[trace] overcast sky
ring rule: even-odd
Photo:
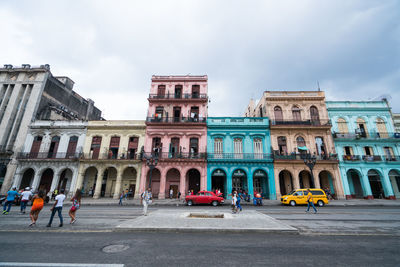
[[[93,99],[106,119],[145,119],[148,104],[147,99],[152,75],[207,74],[209,78],[209,116],[241,116],[250,98],[259,99],[265,90],[316,90],[318,81],[328,100],[369,100],[389,93],[394,111],[400,112],[400,1],[394,0],[360,1],[342,0],[322,1],[318,0],[268,1],[134,1],[36,1],[1,1],[0,6],[0,16],[2,23],[0,30],[0,63],[18,65],[29,63],[33,65],[50,64],[53,75],[71,77],[75,82],[75,90],[84,97]]]

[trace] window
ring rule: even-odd
[[[198,150],[199,139],[197,138],[190,138],[190,153],[191,157],[197,156],[198,154],[198,152],[199,148]]]
[[[192,85],[192,98],[199,98],[200,96],[200,85]]]
[[[340,134],[347,134],[348,132],[348,128],[346,120],[342,118],[340,118],[337,120],[338,130]]]
[[[71,136],[69,140],[69,144],[68,145],[66,158],[73,157],[76,152],[77,143],[78,141],[78,137],[76,136]]]
[[[378,137],[383,138],[388,138],[388,135],[385,122],[383,119],[379,118],[376,120],[376,124],[378,133],[377,132]]]
[[[170,149],[170,153],[172,157],[176,156],[179,152],[180,148],[180,139],[178,138],[171,138]]]
[[[373,155],[373,151],[372,147],[366,146],[365,148],[364,146],[364,151],[366,156],[372,156]]]
[[[35,158],[37,157],[40,150],[41,143],[43,138],[42,136],[35,136],[34,140],[31,147],[30,156],[31,158]]]
[[[234,150],[235,158],[242,158],[243,156],[243,150],[242,139],[240,138],[235,138],[234,141]]]
[[[345,146],[344,148],[344,152],[346,156],[351,156],[353,155],[353,151],[352,147],[348,146]]]
[[[294,121],[301,121],[301,110],[296,106],[295,105],[292,109],[293,122]]]
[[[253,142],[253,146],[254,154],[255,158],[260,159],[262,158],[263,154],[263,148],[262,139],[260,138],[254,138]]]
[[[129,138],[128,147],[128,153],[127,158],[130,159],[134,159],[137,152],[138,144],[139,137],[131,137]]]
[[[195,106],[193,107],[191,107],[190,114],[190,120],[193,121],[197,122],[199,119],[199,107]]]
[[[165,94],[165,87],[166,89],[165,85],[158,85],[157,94],[159,98],[164,98]]]
[[[161,151],[162,149],[161,138],[158,137],[154,137],[152,141],[152,152],[154,156],[159,156],[159,154],[163,151]]]
[[[174,97],[178,99],[182,98],[182,85],[176,85],[175,88],[175,93]]]
[[[223,148],[223,142],[222,138],[215,138],[214,141],[214,154],[215,158],[222,158]]]
[[[310,109],[310,114],[311,122],[314,124],[312,125],[319,124],[319,114],[318,110],[315,106],[311,106]]]
[[[358,128],[356,130],[356,134],[357,134],[361,137],[367,137],[368,135],[368,133],[365,121],[361,118],[358,118],[357,120],[357,124]]]
[[[287,154],[287,150],[286,137],[282,136],[279,136],[277,142],[278,140],[278,144],[279,154],[281,155],[285,155]]]
[[[120,141],[120,137],[118,136],[113,136],[115,137],[111,137],[109,149],[108,156],[109,159],[116,159],[118,156],[119,145]]]
[[[306,145],[306,143],[303,137],[300,136],[296,138],[297,146],[300,147],[305,147]]]
[[[100,150],[101,140],[102,142],[102,137],[100,136],[94,136],[92,139],[91,149],[90,154],[91,154],[90,158],[94,159],[98,159]]]
[[[324,141],[322,137],[317,137],[315,138],[316,148],[317,154],[322,156],[322,157],[326,156],[325,146]]]
[[[164,110],[165,109],[161,106],[157,106],[159,107],[156,107],[155,118],[157,120],[161,120],[163,116]]]
[[[395,159],[392,147],[384,147],[384,151],[386,159],[389,160],[395,160]]]
[[[274,113],[275,121],[283,121],[283,115],[281,107],[277,106],[274,109]]]
[[[260,115],[258,116],[263,117],[263,109],[261,105],[259,108],[259,113]]]
[[[52,136],[50,147],[48,152],[48,156],[46,157],[51,158],[55,158],[57,153],[60,140],[60,137],[58,136],[54,136],[53,138]]]

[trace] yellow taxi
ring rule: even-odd
[[[281,197],[281,202],[282,204],[294,206],[307,204],[307,193],[308,195],[307,189],[297,189],[288,194]],[[321,207],[329,203],[328,199],[325,193],[322,189],[310,189],[311,192],[313,196],[313,203],[316,204]]]

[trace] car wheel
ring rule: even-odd
[[[293,200],[291,201],[290,202],[291,207],[292,206],[296,206],[296,202]]]
[[[325,203],[321,200],[320,199],[317,203],[317,204],[319,207],[323,207]]]
[[[192,206],[193,205],[193,201],[192,200],[188,200],[187,203],[188,206]]]
[[[211,205],[212,203],[212,207],[213,205],[214,207],[218,206],[218,201],[214,201],[216,200],[212,201]]]

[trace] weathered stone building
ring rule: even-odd
[[[0,70],[0,183],[1,187],[0,194],[4,194],[11,186],[17,166],[16,156],[18,152],[21,152],[28,132],[28,125],[36,119],[53,120],[88,120],[101,119],[101,111],[95,107],[93,101],[89,99],[85,99],[72,90],[74,82],[66,77],[56,77],[51,74],[49,65],[42,65],[38,67],[32,67],[28,64],[25,64],[20,67],[14,67],[11,65],[5,65]]]

